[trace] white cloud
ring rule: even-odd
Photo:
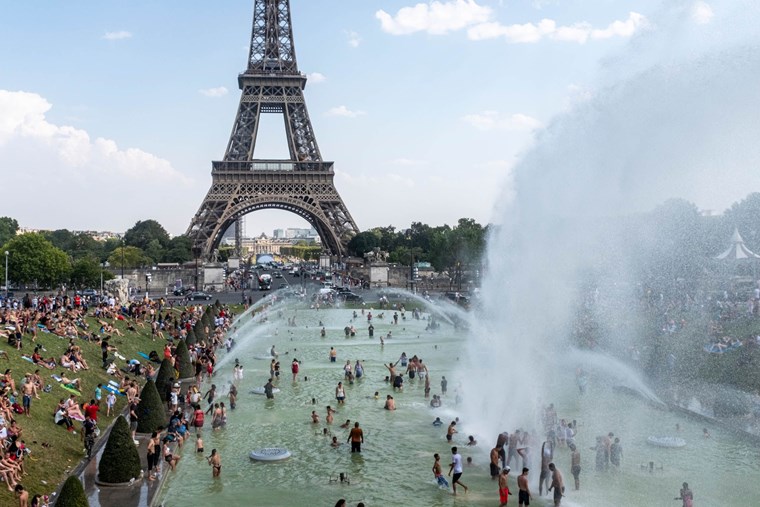
[[[228,89],[222,85],[218,87],[198,90],[200,91],[198,92],[207,97],[213,98],[217,98],[222,97],[228,94]]]
[[[313,72],[315,73],[311,73],[307,74],[307,78],[311,83],[316,84],[321,83],[327,80],[326,76],[318,72]]]
[[[403,35],[422,31],[431,34],[442,34],[463,29],[474,24],[483,23],[490,19],[492,12],[491,8],[479,5],[473,0],[451,0],[443,2],[434,0],[428,3],[419,3],[412,7],[403,7],[393,16],[383,10],[376,11],[375,17],[380,21],[382,30],[393,35]]]
[[[582,22],[567,26],[558,26],[554,20],[544,19],[536,24],[532,23],[505,25],[495,22],[482,23],[469,28],[467,34],[469,39],[474,40],[490,39],[504,37],[509,43],[534,43],[546,38],[558,41],[584,43],[590,39],[596,40],[617,37],[629,37],[646,25],[646,18],[641,14],[634,12],[630,12],[627,19],[614,21],[604,28],[595,30],[589,23]]]
[[[0,164],[10,172],[22,171],[21,176],[38,183],[55,181],[62,178],[65,182],[76,177],[100,177],[113,178],[114,188],[119,184],[120,178],[137,179],[148,179],[155,182],[166,181],[187,183],[187,179],[166,160],[136,148],[120,149],[115,141],[103,138],[92,139],[86,131],[70,126],[60,126],[49,122],[45,115],[53,106],[40,95],[34,93],[0,90]],[[56,191],[66,190],[57,187]]]
[[[344,104],[340,106],[334,107],[328,110],[326,114],[329,116],[353,118],[366,114],[365,112],[360,110],[356,110],[356,111],[348,109]]]
[[[698,24],[705,24],[709,23],[712,19],[714,15],[713,9],[711,7],[707,2],[701,0],[694,3],[691,10],[691,17],[694,22]]]
[[[107,32],[101,37],[106,40],[121,40],[130,38],[134,35],[131,32],[122,30],[123,31],[119,31]]]
[[[465,115],[462,120],[480,130],[487,131],[501,129],[515,131],[528,131],[537,129],[542,127],[542,123],[537,119],[521,113],[517,113],[510,115],[503,115],[495,111],[485,111],[481,113]]]
[[[354,31],[347,30],[344,32],[347,38],[348,43],[350,46],[355,48],[359,46],[362,40],[359,34]]]

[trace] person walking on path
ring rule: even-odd
[[[464,484],[459,481],[461,477],[463,472],[462,461],[462,457],[457,451],[457,446],[451,448],[452,456],[452,461],[450,465],[449,476],[451,476],[453,471],[453,477],[452,484],[453,494],[456,495],[456,487],[458,483],[465,490],[465,494],[468,490],[468,487]]]

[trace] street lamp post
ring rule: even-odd
[[[8,296],[8,263],[9,251],[6,250],[5,253],[5,295],[4,299],[7,300]]]

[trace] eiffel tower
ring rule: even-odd
[[[334,185],[333,162],[323,161],[307,110],[303,93],[307,79],[298,69],[292,31],[289,0],[255,0],[252,33],[247,69],[237,77],[242,91],[237,114],[223,160],[212,162],[212,182],[211,187],[190,225],[187,234],[192,240],[195,257],[210,260],[228,226],[237,221],[237,231],[244,215],[261,209],[281,209],[299,215],[312,225],[320,236],[324,252],[333,256],[345,255],[347,242],[359,231]],[[260,118],[263,113],[278,113],[284,116],[290,158],[286,160],[264,160],[254,158],[255,148]]]

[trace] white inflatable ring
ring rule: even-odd
[[[662,436],[651,436],[647,438],[647,442],[651,445],[662,447],[673,448],[678,448],[686,446],[686,441],[680,437]]]
[[[257,387],[250,390],[251,394],[264,395],[265,391],[264,387]],[[280,392],[280,388],[273,388],[272,391],[273,394],[276,394]]]
[[[267,461],[271,462],[284,460],[290,457],[291,455],[290,451],[284,448],[271,447],[273,448],[262,448],[251,451],[250,455],[250,459],[258,461]]]

